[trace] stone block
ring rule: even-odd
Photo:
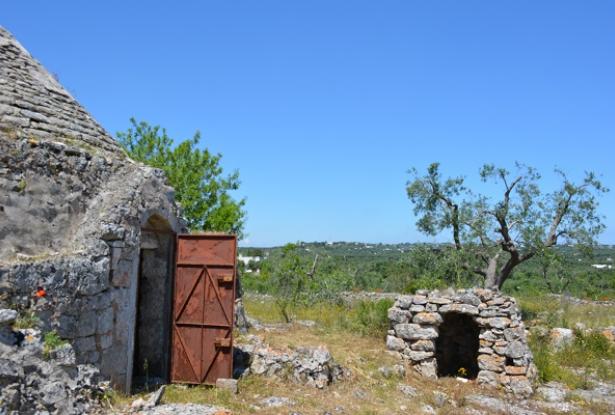
[[[415,362],[426,360],[426,359],[434,357],[434,352],[418,351],[412,350],[408,350],[403,353],[404,356]]]
[[[423,327],[417,324],[398,324],[393,328],[395,328],[396,334],[400,337],[407,340],[425,340],[434,339],[438,337],[438,332],[436,328],[432,327]]]
[[[488,370],[494,372],[500,372],[504,371],[505,358],[500,356],[493,355],[482,354],[478,356],[478,363],[479,369],[484,370]]]
[[[97,328],[97,333],[105,333],[109,332],[113,329],[114,317],[114,310],[110,307],[101,311],[98,317]]]
[[[404,295],[400,295],[397,299],[394,306],[405,310],[409,309],[410,305],[411,305],[413,300],[412,296]]]
[[[430,359],[424,360],[417,364],[413,366],[415,370],[423,376],[432,379],[437,379],[437,364],[436,359],[432,358]]]
[[[388,335],[386,339],[386,346],[388,350],[399,351],[403,351],[407,346],[404,340],[394,336]]]
[[[477,382],[479,385],[483,385],[496,386],[499,384],[498,374],[495,372],[487,370],[480,370],[477,377]]]
[[[435,343],[431,340],[417,340],[413,342],[412,342],[410,346],[411,349],[417,351],[424,351],[431,352],[435,351]]]
[[[412,306],[411,304],[409,311],[412,313],[417,313],[425,311],[425,306],[423,305],[419,305],[413,304]]]
[[[505,366],[505,373],[509,375],[517,375],[515,376],[521,375],[525,375],[527,371],[527,367],[525,366],[507,366],[509,365]]]
[[[96,341],[95,336],[84,337],[78,338],[74,341],[74,345],[77,353],[81,355],[91,351],[96,350]]]
[[[522,397],[527,397],[531,395],[533,391],[531,383],[526,376],[510,376],[510,388],[514,395]]]
[[[516,339],[507,346],[505,354],[509,357],[515,359],[521,358],[526,355],[530,353],[529,349],[527,345]]]
[[[388,317],[389,321],[393,324],[408,323],[412,314],[409,311],[394,307],[393,307],[388,310]]]
[[[424,305],[427,304],[428,301],[426,296],[418,295],[416,295],[412,297],[412,304],[420,305]]]
[[[436,313],[422,312],[417,314],[412,318],[412,322],[418,324],[436,325],[441,324],[443,320],[440,314]]]
[[[510,326],[511,320],[507,318],[503,317],[495,317],[487,319],[487,325],[490,327],[500,329],[504,329],[509,326]]]
[[[0,309],[0,326],[5,325],[12,325],[15,321],[18,315],[17,311],[10,309]]]
[[[475,306],[479,306],[481,303],[481,301],[479,297],[471,293],[464,293],[453,297],[454,301],[460,303],[467,304]]]
[[[451,304],[452,302],[452,300],[447,298],[441,297],[428,297],[427,302],[428,300],[428,303],[439,305]]]
[[[98,337],[98,343],[101,349],[102,351],[111,347],[113,343],[113,336],[110,332],[105,334],[100,334]]]
[[[479,311],[477,307],[472,305],[464,304],[447,304],[442,306],[439,310],[441,313],[454,312],[464,314],[474,315],[478,315]]]
[[[77,337],[84,337],[92,335],[96,333],[97,318],[98,316],[96,311],[92,310],[83,312],[80,316],[77,325]]]

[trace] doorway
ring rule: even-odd
[[[150,390],[158,385],[168,383],[169,377],[170,337],[172,283],[175,235],[166,220],[159,216],[153,214],[141,230],[141,237],[139,257],[139,272],[137,286],[137,298],[135,336],[132,377],[132,392]]]
[[[480,330],[478,325],[471,316],[457,313],[445,313],[443,321],[439,327],[439,336],[436,341],[436,347],[437,373],[439,377],[447,376],[451,376],[455,377],[459,376],[471,379],[476,378],[479,370],[477,361],[478,355]]]

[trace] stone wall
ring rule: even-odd
[[[387,349],[400,353],[403,358],[409,360],[420,373],[431,378],[447,375],[475,378],[478,383],[501,387],[517,395],[526,396],[532,393],[532,382],[537,375],[531,352],[527,344],[526,333],[515,299],[490,290],[474,289],[445,292],[418,291],[415,295],[400,295],[388,313],[391,326],[386,341]]]
[[[186,231],[173,192],[162,171],[138,164],[126,157],[115,142],[69,94],[8,32],[0,27],[0,306],[34,311],[43,331],[55,330],[74,345],[78,362],[94,364],[121,389],[129,390],[132,380],[137,308],[137,291],[143,227],[153,220],[171,234]],[[36,297],[37,286],[46,291],[45,297]]]

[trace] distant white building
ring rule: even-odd
[[[259,256],[244,256],[240,254],[238,256],[238,261],[242,262],[244,265],[248,265],[251,261],[258,262],[259,262],[263,259]]]
[[[613,266],[609,264],[592,264],[591,266],[596,269],[612,269]]]

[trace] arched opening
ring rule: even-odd
[[[480,330],[477,324],[472,317],[464,314],[456,313],[445,313],[443,321],[439,327],[439,335],[436,342],[436,354],[438,373],[438,377],[447,376],[460,376],[472,379],[476,378],[479,370],[477,361],[479,345],[479,336]]]
[[[157,215],[152,215],[141,229],[141,236],[139,256],[139,272],[137,286],[136,321],[132,376],[132,391],[150,390],[157,385],[168,382],[169,374],[171,303],[175,235],[165,219]]]

